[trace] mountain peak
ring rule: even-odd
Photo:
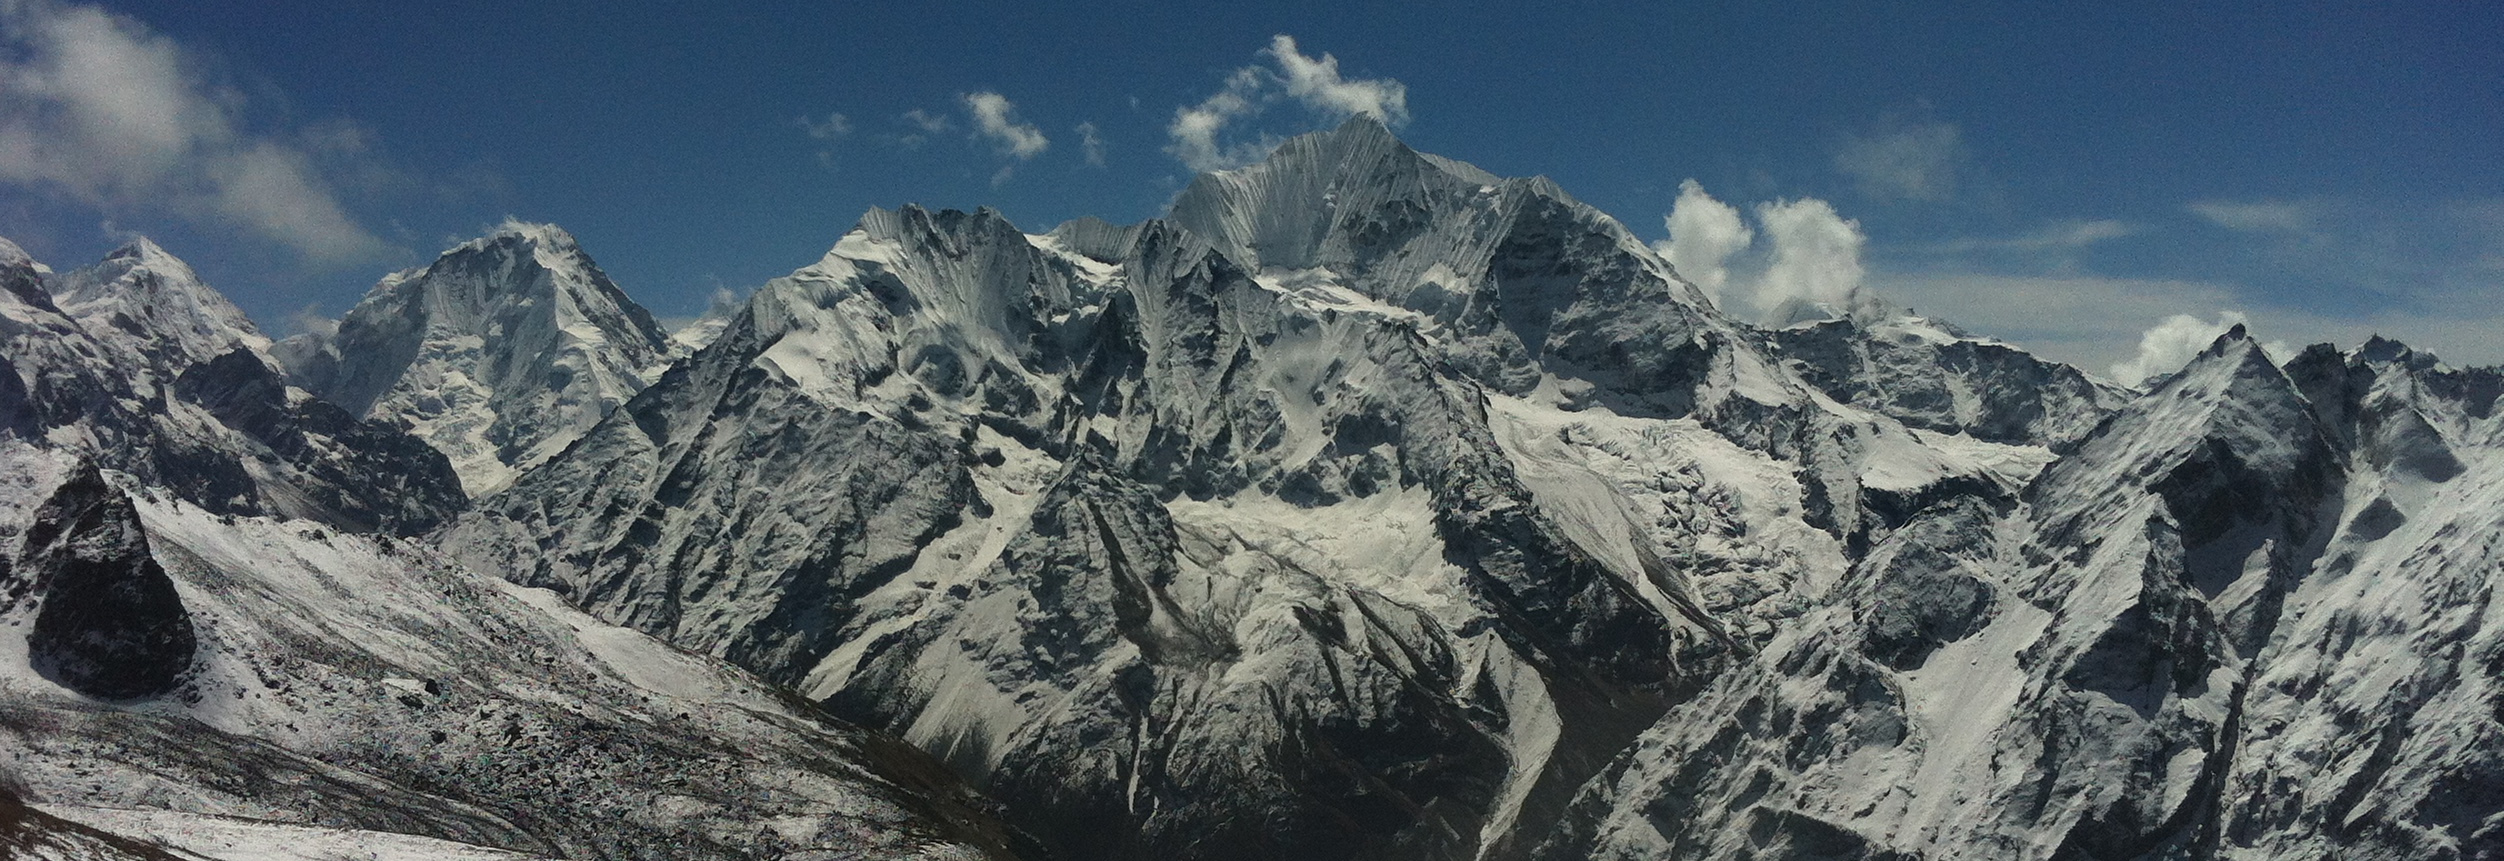
[[[509,217],[484,235],[455,249],[518,243],[534,245],[553,251],[578,254],[580,250],[578,242],[572,234],[556,224],[524,221]]]
[[[2251,339],[2245,324],[2238,322],[2217,337],[2200,355],[2204,358],[2223,355],[2241,345],[2250,343]]]
[[[1167,219],[1207,239],[1245,265],[1306,269],[1358,253],[1359,238],[1382,240],[1390,237],[1352,235],[1351,229],[1382,218],[1427,219],[1467,207],[1481,194],[1505,185],[1505,180],[1465,163],[1424,155],[1404,145],[1376,120],[1358,117],[1333,129],[1289,138],[1257,164],[1199,175],[1171,205]]]
[[[127,260],[143,263],[166,263],[187,268],[189,267],[146,235],[138,235],[128,240],[104,257],[106,261]]]
[[[64,274],[51,285],[56,305],[99,335],[116,330],[139,339],[141,351],[164,361],[175,372],[240,348],[264,353],[271,343],[227,297],[205,284],[189,265],[143,236],[126,243],[95,264]]]
[[[518,469],[542,459],[641,389],[645,372],[665,363],[672,351],[667,334],[647,311],[624,294],[566,231],[554,225],[507,220],[492,232],[447,250],[429,265],[384,279],[342,319],[334,344],[296,368],[307,387],[356,414],[394,417],[450,457],[473,497],[500,486]]]

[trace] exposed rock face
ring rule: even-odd
[[[429,266],[388,276],[342,319],[328,341],[289,344],[282,354],[304,386],[356,416],[399,424],[448,456],[471,496],[504,486],[515,474],[560,450],[638,390],[672,357],[672,344],[647,311],[627,298],[567,233],[551,225],[509,223],[492,234],[448,250]]]
[[[730,658],[921,745],[994,794],[1046,842],[1083,857],[1306,858],[2082,858],[2472,854],[2497,806],[2470,789],[2491,767],[2455,742],[2500,731],[2472,702],[2494,670],[2479,661],[2493,550],[2470,542],[2495,506],[2476,496],[2504,384],[2378,343],[2274,368],[2241,331],[2143,395],[1920,318],[1863,314],[1767,332],[1722,318],[1622,228],[1539,180],[1507,180],[1410,150],[1363,121],[1285,144],[1263,165],[1199,178],[1166,218],[1124,228],[1085,220],[1033,237],[986,213],[873,212],[822,261],[762,290],[716,341],[445,536],[465,559],[565,591],[591,612]],[[2337,655],[2388,630],[2392,684],[2350,684],[2377,663]],[[2285,775],[2323,761],[2346,770],[2335,792]],[[2406,583],[2424,598],[2366,597],[2369,583]]]
[[[151,555],[146,535],[128,498],[110,487],[90,464],[78,472],[36,513],[11,576],[11,604],[30,596],[38,602],[27,645],[32,667],[43,676],[81,694],[121,701],[169,692],[193,663],[196,641],[192,621],[170,579]]]

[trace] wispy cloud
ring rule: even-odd
[[[947,132],[953,129],[953,122],[944,114],[930,112],[918,108],[906,111],[901,117],[904,122],[924,132],[934,134]]]
[[[2240,232],[2265,233],[2306,233],[2314,229],[2322,214],[2320,204],[2283,201],[2226,201],[2213,200],[2193,202],[2186,207],[2190,212],[2215,225]]]
[[[1087,163],[1093,167],[1106,167],[1106,154],[1105,143],[1101,136],[1097,127],[1091,122],[1081,122],[1074,129],[1080,136],[1081,148]]]
[[[1958,189],[1960,167],[1967,157],[1959,128],[1952,123],[1916,121],[1891,116],[1869,132],[1845,134],[1833,157],[1836,168],[1854,179],[1863,193],[1875,199],[1938,202],[1954,197]]]
[[[1404,124],[1408,118],[1405,100],[1406,86],[1392,79],[1346,79],[1341,75],[1337,59],[1326,52],[1316,59],[1300,53],[1293,37],[1281,34],[1274,36],[1272,46],[1263,52],[1275,60],[1284,74],[1287,94],[1335,117],[1365,115],[1390,125]]]
[[[213,84],[181,46],[133,20],[94,7],[37,0],[0,1],[0,182],[42,189],[109,213],[162,211],[191,221],[232,224],[291,249],[307,262],[326,266],[371,261],[392,250],[351,216],[325,179],[311,147],[328,147],[321,155],[336,159],[358,157],[368,140],[341,138],[343,125],[335,123],[304,136],[256,132],[244,121],[249,99],[241,92]]]
[[[1168,127],[1169,145],[1165,150],[1194,172],[1228,169],[1257,160],[1276,144],[1276,135],[1258,134],[1231,142],[1224,141],[1229,126],[1261,114],[1272,104],[1293,99],[1327,123],[1362,115],[1396,127],[1408,122],[1405,84],[1389,78],[1349,79],[1342,74],[1337,57],[1324,52],[1318,58],[1301,53],[1295,38],[1280,33],[1259,54],[1273,61],[1275,68],[1255,64],[1239,68],[1228,75],[1224,88],[1197,104],[1178,108]]]
[[[981,91],[962,95],[960,99],[974,120],[976,136],[992,141],[999,153],[1022,161],[1032,159],[1049,148],[1049,140],[1036,125],[1019,121],[1012,102],[997,92]]]
[[[2137,383],[2129,377],[2135,368],[2162,374],[2180,366],[2171,353],[2144,359],[2142,346],[2150,331],[2187,312],[2221,309],[2203,337],[2184,336],[2175,340],[2198,340],[2194,352],[2235,322],[2245,322],[2276,360],[2290,358],[2293,346],[2327,342],[2351,349],[2375,334],[2394,338],[2458,364],[2493,364],[2504,361],[2493,334],[2504,329],[2504,299],[2434,307],[2397,307],[2360,314],[2339,314],[2277,304],[2257,304],[2238,285],[2190,279],[2133,278],[2086,275],[2016,276],[1982,273],[1871,272],[1867,284],[1888,299],[1987,336],[2007,340],[2044,357],[2111,374],[2119,382]]]
[[[854,127],[846,116],[838,112],[829,114],[822,120],[810,117],[801,117],[797,122],[810,138],[822,141],[830,141],[842,139],[850,135]]]
[[[2376,200],[2329,197],[2309,199],[2201,200],[2184,207],[2198,221],[2222,230],[2208,230],[2205,239],[2226,252],[2212,256],[2213,265],[2247,283],[2270,285],[2271,292],[2357,314],[2422,309],[2454,311],[2467,306],[2492,306],[2504,300],[2504,197],[2444,201]]]
[[[2016,275],[1982,272],[1908,273],[1881,271],[1870,275],[1870,286],[1891,301],[1990,337],[2008,340],[2047,358],[2103,371],[2136,356],[2135,346],[2146,330],[2187,309],[2231,307],[2242,304],[2230,286],[2194,280],[2108,277],[2089,275]]]
[[[827,145],[849,137],[855,129],[846,114],[836,112],[827,114],[822,120],[805,116],[798,118],[796,123],[809,137],[822,145],[815,150],[815,157],[820,165],[831,170],[836,167],[837,161],[835,149]]]
[[[909,130],[899,133],[878,135],[876,139],[880,142],[906,150],[918,149],[929,141],[931,136],[943,134],[953,131],[956,124],[944,113],[915,108],[896,116],[894,122]]]
[[[2142,226],[2121,220],[2073,220],[2057,221],[2021,234],[2001,237],[1963,237],[1917,246],[1916,251],[1935,254],[2072,252],[2142,232]]]
[[[1166,151],[1195,173],[1226,169],[1255,161],[1269,150],[1265,142],[1245,142],[1228,145],[1219,144],[1218,137],[1227,125],[1258,110],[1264,94],[1264,70],[1254,67],[1243,67],[1231,74],[1224,89],[1196,105],[1180,108],[1167,129],[1171,142]]]

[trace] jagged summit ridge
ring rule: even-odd
[[[667,334],[602,272],[570,234],[551,225],[512,222],[487,235],[447,250],[430,265],[383,278],[342,320],[328,343],[288,350],[294,374],[306,387],[357,414],[400,422],[451,458],[469,492],[482,493],[505,484],[519,470],[546,458],[635,392],[673,355]]]

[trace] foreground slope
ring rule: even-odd
[[[737,671],[580,616],[548,595],[471,573],[405,541],[335,533],[311,522],[217,515],[146,490],[134,494],[70,456],[0,439],[0,558],[8,559],[0,615],[18,636],[0,637],[0,767],[36,845],[103,848],[153,842],[211,857],[316,857],[350,849],[399,857],[784,857],[809,850],[876,858],[1008,857],[1011,842],[970,794],[921,756],[893,741],[834,723]]]

